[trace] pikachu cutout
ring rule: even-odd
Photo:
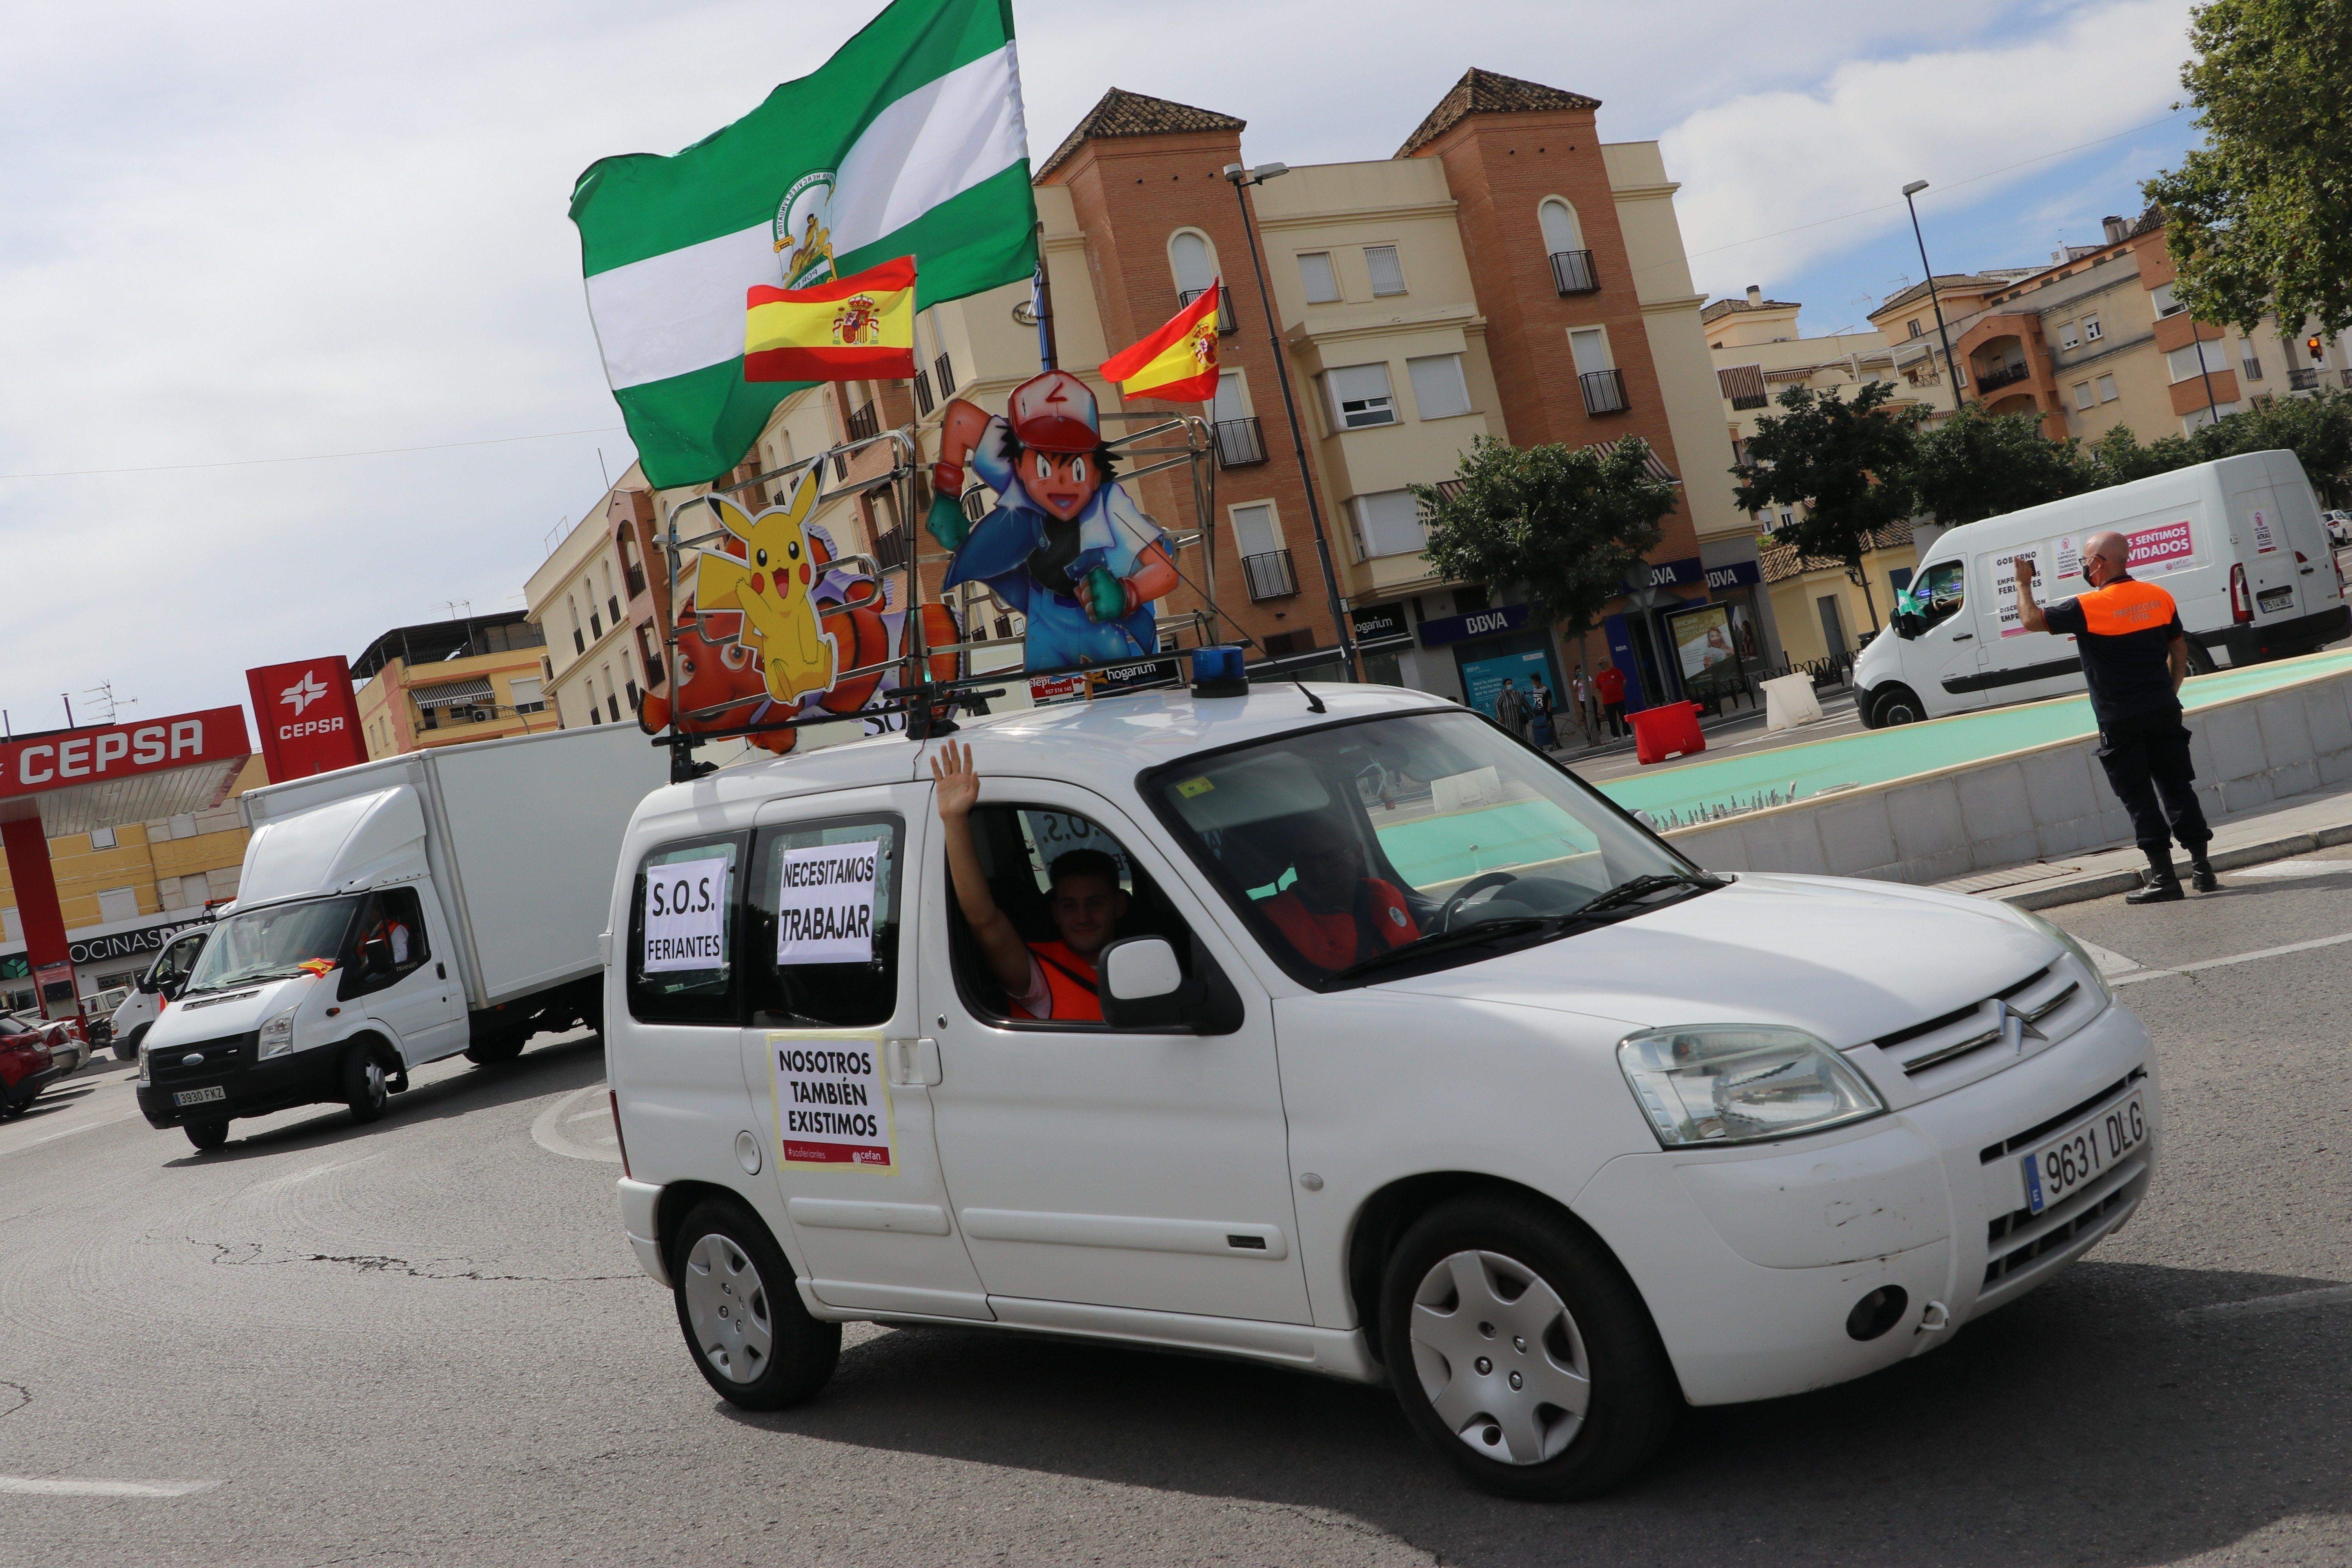
[[[742,626],[735,640],[751,649],[761,666],[768,696],[782,703],[831,689],[836,678],[836,644],[824,630],[810,588],[818,574],[806,523],[815,506],[818,487],[814,468],[803,473],[789,502],[750,516],[732,500],[714,495],[703,499],[732,541],[700,553],[696,597],[702,610],[740,610]]]

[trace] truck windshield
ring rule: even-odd
[[[1326,985],[1475,961],[1504,946],[1546,941],[1717,885],[1583,784],[1471,713],[1452,711],[1402,716],[1291,734],[1155,771],[1144,783],[1156,808],[1284,967],[1307,983]]]
[[[253,910],[235,915],[213,927],[189,981],[188,992],[210,991],[293,974],[309,960],[337,961],[359,899],[356,895]]]

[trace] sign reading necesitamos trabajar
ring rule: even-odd
[[[724,918],[728,897],[729,861],[723,857],[653,865],[647,868],[643,922],[643,973],[716,970],[725,965]]]
[[[773,1088],[782,1154],[787,1164],[844,1165],[891,1172],[896,1164],[889,1100],[882,1069],[880,1039],[864,1036],[815,1036],[772,1034],[768,1039],[774,1061]]]
[[[877,839],[789,850],[779,855],[776,963],[780,965],[863,963],[872,960],[876,893],[882,845]]]

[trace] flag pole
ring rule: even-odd
[[[1033,293],[1032,307],[1037,326],[1041,372],[1058,368],[1045,245],[1045,226],[1041,218],[1034,226],[1037,257],[1032,281]]]

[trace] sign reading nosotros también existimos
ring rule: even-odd
[[[778,857],[777,934],[776,963],[782,965],[870,962],[872,955],[876,895],[882,846],[878,839],[782,851]]]
[[[889,1172],[896,1164],[888,1091],[881,1068],[881,1039],[864,1036],[790,1036],[772,1033],[768,1038],[774,1061],[774,1100],[782,1154],[786,1164],[847,1165]]]

